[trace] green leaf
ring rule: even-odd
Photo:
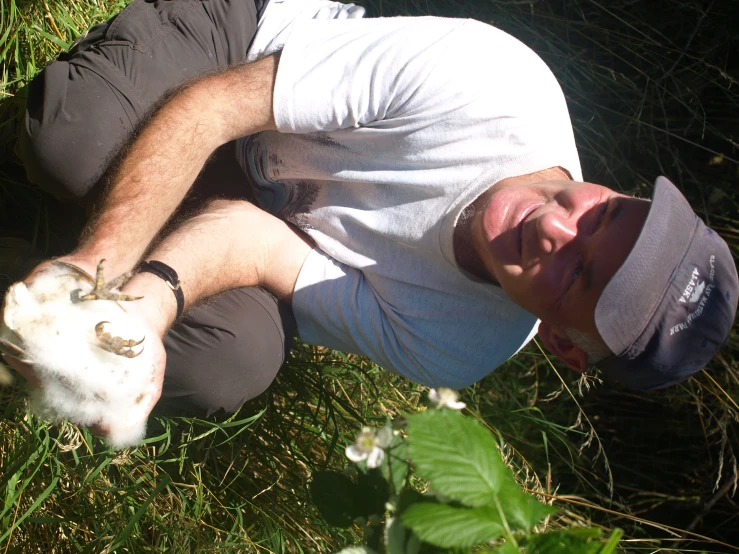
[[[397,511],[400,513],[404,512],[407,508],[416,503],[422,503],[426,502],[431,503],[436,503],[436,500],[430,496],[426,496],[412,489],[406,489],[401,492],[398,498],[397,507]]]
[[[388,517],[385,523],[384,538],[385,550],[386,554],[405,554],[405,529],[398,517]]]
[[[621,529],[615,529],[609,539],[607,543],[599,553],[600,554],[612,554],[620,541],[624,533]]]
[[[514,529],[530,529],[556,510],[539,502],[532,496],[521,491],[512,474],[501,458],[493,435],[476,420],[463,417],[460,413],[450,410],[429,410],[408,417],[408,441],[411,458],[418,469],[419,473],[431,481],[433,489],[450,498],[472,507],[492,506],[497,496],[508,523]]]
[[[445,548],[456,547],[468,547],[495,539],[503,533],[503,527],[499,520],[496,510],[490,507],[472,508],[457,508],[446,505],[423,503],[410,506],[402,515],[402,520],[405,525],[411,528],[420,539],[431,544]]]
[[[407,541],[406,546],[405,554],[419,554],[421,550],[422,543],[418,536],[413,533],[412,532]]]
[[[383,472],[387,480],[393,484],[395,494],[399,494],[405,485],[409,470],[409,465],[407,461],[409,457],[407,443],[403,441],[400,436],[395,436],[393,442],[393,444],[387,453],[390,463],[388,464],[383,464]]]
[[[49,486],[45,488],[21,517],[14,521],[12,525],[0,538],[0,543],[2,543],[14,530],[20,526],[22,522],[32,514],[44,501],[55,488],[59,480],[59,476],[55,476]]]
[[[327,523],[337,527],[350,527],[354,519],[360,515],[356,502],[357,496],[356,485],[344,474],[333,472],[324,471],[314,473],[310,488],[312,500]]]
[[[109,549],[109,551],[113,551],[125,543],[134,531],[134,528],[143,515],[145,514],[149,506],[164,488],[168,486],[172,479],[168,474],[165,474],[154,488],[145,501],[138,508],[123,530],[115,539]]]
[[[444,495],[472,507],[479,507],[494,504],[494,498],[506,484],[516,486],[510,470],[505,466],[498,452],[496,442],[490,432],[473,419],[465,418],[457,411],[432,409],[408,417],[408,442],[410,455],[420,474],[432,481],[433,488]]]
[[[515,482],[506,484],[500,492],[500,501],[503,512],[511,528],[518,529],[528,530],[532,528],[548,516],[556,512],[556,508],[541,503],[534,497],[522,491]]]
[[[532,554],[597,554],[601,549],[602,543],[596,540],[592,540],[592,534],[580,533],[579,530],[570,530],[566,531],[556,531],[533,536],[528,542],[526,551]]]
[[[590,527],[577,527],[566,530],[567,533],[575,537],[579,537],[583,539],[599,539],[602,534],[600,528]]]

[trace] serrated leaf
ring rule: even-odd
[[[490,432],[475,420],[463,417],[460,413],[450,410],[429,410],[408,417],[408,443],[410,455],[420,474],[431,481],[433,489],[451,499],[472,507],[493,506],[497,496],[504,514],[512,528],[528,530],[557,510],[539,502],[533,497],[523,492],[516,482],[511,471],[504,463],[498,451],[496,441]]]
[[[543,504],[534,497],[522,491],[515,481],[512,483],[507,483],[500,492],[499,498],[503,512],[509,524],[512,529],[519,529],[528,530],[532,528],[543,520],[557,511],[554,507]]]
[[[402,520],[404,524],[412,529],[421,540],[437,546],[446,548],[455,547],[469,547],[495,539],[503,532],[503,527],[499,520],[496,510],[488,507],[474,508],[457,508],[446,505],[423,503],[410,506],[402,515]]]
[[[512,475],[500,457],[495,440],[488,430],[473,419],[466,418],[456,411],[434,409],[408,417],[408,442],[410,455],[420,474],[430,480],[434,489],[448,497],[473,507],[492,505],[495,497],[506,483],[515,485]]]
[[[432,503],[436,503],[435,499],[424,495],[412,489],[406,489],[399,495],[396,509],[400,513],[404,512],[407,508],[416,503],[422,503],[427,502]]]

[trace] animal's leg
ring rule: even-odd
[[[93,300],[134,301],[142,298],[111,291],[122,286],[131,278],[134,273],[133,271],[127,272],[112,280],[106,283],[104,277],[104,259],[101,259],[97,266],[95,282],[93,290],[87,294],[81,295],[81,289],[74,290],[70,295],[72,302],[79,302]],[[78,268],[69,264],[65,264],[76,269],[86,276],[86,273]]]

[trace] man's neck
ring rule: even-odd
[[[476,225],[479,224],[479,216],[487,204],[490,195],[497,188],[553,180],[571,180],[572,178],[566,170],[560,167],[553,167],[538,172],[506,178],[494,184],[482,193],[462,211],[456,225],[453,237],[453,244],[455,259],[460,268],[478,278],[494,284],[498,284],[495,278],[485,266],[474,242],[474,233]]]

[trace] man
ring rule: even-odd
[[[104,257],[111,277],[136,266],[215,150],[234,140],[236,156],[260,208],[241,199],[214,201],[162,239],[146,256],[151,262],[123,290],[144,299],[125,306],[148,327],[147,347],[158,349],[167,392],[192,386],[217,387],[225,381],[237,391],[249,386],[252,372],[272,378],[252,356],[255,330],[241,328],[233,334],[242,349],[220,370],[184,352],[217,352],[220,344],[197,345],[197,307],[168,333],[168,328],[196,303],[229,290],[204,308],[232,320],[250,319],[256,308],[269,313],[273,330],[288,327],[272,299],[252,287],[260,286],[291,305],[303,340],[369,356],[381,365],[427,385],[458,388],[473,383],[514,354],[538,331],[546,347],[579,372],[602,358],[605,372],[637,388],[658,388],[679,381],[703,367],[724,342],[734,319],[739,286],[733,261],[725,243],[699,221],[675,187],[660,177],[652,204],[582,181],[565,99],[552,74],[535,54],[507,34],[479,22],[430,18],[374,20],[309,19],[267,26],[289,2],[268,5],[261,28],[286,29],[252,46],[249,55],[259,60],[200,78],[178,92],[158,110],[104,175],[105,191],[78,249],[65,259],[90,271]],[[29,100],[27,155],[48,160],[43,144],[50,124],[34,114]],[[105,36],[143,10],[166,6],[140,3],[125,11],[105,30]],[[133,103],[105,74],[99,91],[115,88],[114,97],[127,116]],[[85,95],[85,106],[110,118],[111,104],[99,107]],[[251,303],[227,305],[229,297],[250,294]],[[148,36],[129,48],[151,48]],[[484,64],[469,52],[491,52]],[[49,162],[38,164],[51,174],[57,169]],[[184,375],[185,385],[167,383]],[[247,368],[241,376],[229,368]]]

